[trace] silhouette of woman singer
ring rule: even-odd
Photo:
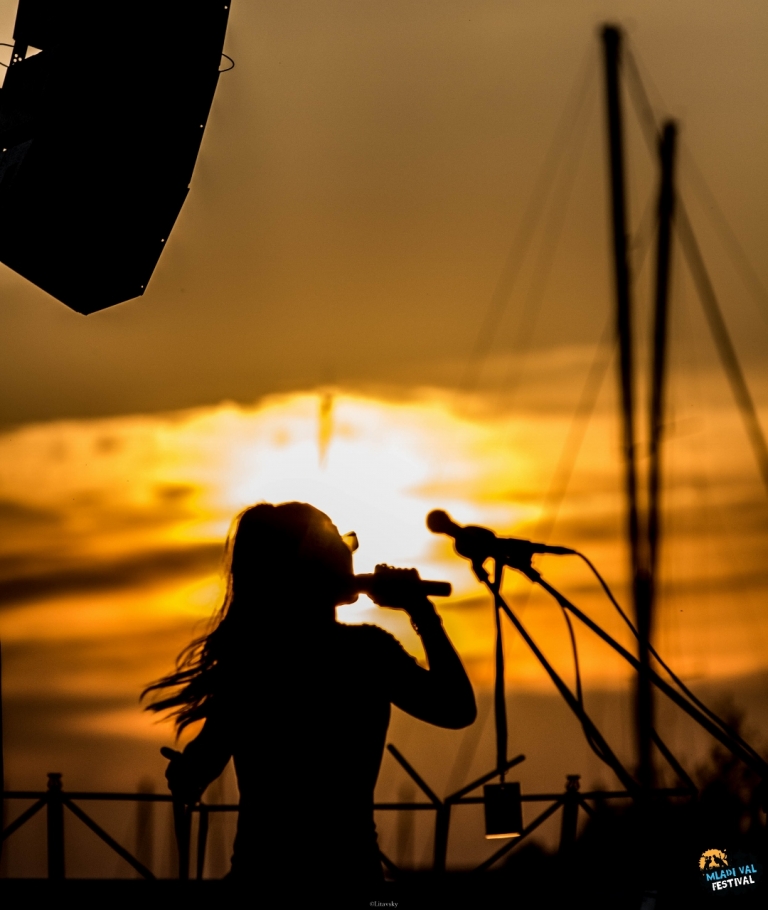
[[[343,539],[327,515],[307,504],[294,502],[277,505],[259,504],[241,513],[230,541],[231,563],[227,596],[211,632],[182,651],[175,671],[146,689],[163,693],[148,709],[155,711],[172,710],[179,732],[194,721],[205,720],[201,731],[181,753],[163,749],[170,760],[166,774],[171,791],[189,804],[197,800],[233,756],[240,795],[240,809],[230,877],[313,883],[366,884],[382,880],[373,813],[373,795],[393,704],[421,720],[454,730],[472,724],[477,712],[471,684],[431,602],[418,591],[416,570],[386,570],[395,583],[381,600],[408,613],[422,641],[430,669],[421,668],[392,635],[373,625],[348,625],[336,622],[335,607],[356,600],[349,535]]]

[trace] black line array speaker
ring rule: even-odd
[[[86,315],[143,294],[185,200],[218,80],[230,0],[19,0],[12,58],[0,94],[0,261],[75,310]]]

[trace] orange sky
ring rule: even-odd
[[[455,597],[438,605],[481,699],[483,722],[469,734],[436,730],[395,712],[390,736],[435,786],[454,789],[492,764],[492,722],[487,718],[492,669],[493,625],[489,599],[445,538],[431,536],[423,521],[430,508],[446,507],[458,521],[484,523],[503,533],[535,536],[547,514],[545,495],[571,421],[567,416],[490,408],[485,395],[459,397],[433,388],[388,398],[327,389],[313,393],[273,396],[252,407],[228,405],[155,415],[47,422],[22,426],[0,438],[0,581],[7,771],[12,786],[40,786],[48,769],[62,770],[70,787],[132,788],[146,775],[163,786],[159,745],[173,742],[172,730],[141,711],[137,699],[142,686],[169,669],[176,653],[203,628],[222,598],[222,542],[234,513],[255,500],[307,499],[327,511],[342,530],[356,529],[360,540],[356,569],[369,572],[377,561],[419,568],[424,576],[451,580]],[[763,744],[768,658],[765,497],[733,410],[710,403],[702,411],[690,405],[677,411],[680,432],[670,432],[661,595],[654,638],[661,653],[696,691],[717,706],[726,698],[746,711],[750,738]],[[626,568],[612,383],[606,383],[578,454],[570,484],[549,539],[581,549],[595,561],[626,606]],[[590,783],[609,781],[519,636],[506,629],[511,752],[530,756],[519,775],[527,792],[558,787],[565,773],[582,773]],[[578,642],[588,707],[624,759],[633,761],[626,667],[592,636],[579,632]],[[574,682],[567,630],[557,607],[542,594],[522,601],[528,582],[509,576],[506,592],[531,633],[569,684]],[[548,557],[537,560],[546,577],[629,647],[630,640],[589,574],[573,559]],[[679,713],[659,705],[661,733],[693,769],[709,745]],[[344,622],[376,622],[393,631],[417,657],[421,646],[403,614],[375,608],[365,598],[338,611]],[[455,830],[455,862],[483,859],[483,843],[471,823]],[[386,760],[377,792],[381,800],[399,799],[404,782],[395,764]],[[587,365],[571,354],[549,366],[583,376]],[[396,849],[391,821],[380,820],[384,849]]]
[[[578,0],[462,0],[373,2],[300,0],[296,2],[233,2],[226,49],[238,65],[221,79],[188,200],[144,298],[86,318],[76,315],[1,266],[3,357],[0,361],[0,421],[153,411],[233,400],[249,403],[262,394],[339,383],[458,383],[570,91],[589,69],[587,102],[568,155],[584,142],[571,194],[559,184],[544,224],[552,232],[556,211],[566,208],[554,265],[530,344],[535,352],[563,344],[595,344],[609,311],[604,153],[597,27],[607,18],[623,23],[646,74],[658,114],[680,117],[684,147],[680,176],[741,351],[755,361],[765,348],[766,325],[716,242],[694,191],[687,155],[692,155],[766,285],[764,250],[768,244],[768,186],[764,164],[768,154],[768,65],[764,52],[768,13],[762,0],[676,0]],[[632,231],[638,228],[654,187],[647,152],[628,115]],[[501,354],[517,353],[525,343],[519,320],[529,289],[530,269],[515,288],[494,349]],[[0,30],[10,36],[15,1],[0,0]]]
[[[377,562],[419,567],[425,577],[447,578],[454,584],[454,597],[443,606],[446,621],[478,686],[490,685],[492,630],[486,596],[445,538],[431,536],[423,522],[430,508],[447,508],[461,523],[480,523],[517,536],[540,536],[551,518],[556,522],[548,538],[584,550],[626,601],[626,560],[612,398],[609,384],[587,430],[562,507],[552,510],[545,497],[570,421],[558,415],[494,412],[477,407],[483,396],[457,398],[426,388],[405,400],[341,393],[274,396],[251,408],[228,405],[153,416],[121,417],[27,425],[0,440],[0,516],[5,530],[0,557],[0,590],[6,605],[0,616],[0,636],[7,646],[77,647],[126,639],[124,659],[114,668],[82,666],[74,675],[52,660],[44,674],[24,675],[22,665],[6,679],[6,693],[57,690],[83,695],[93,689],[127,695],[164,671],[181,645],[213,612],[222,598],[222,544],[234,514],[253,501],[309,500],[329,513],[341,530],[355,529],[362,544],[355,558],[357,571],[371,571]],[[768,671],[768,626],[762,607],[767,580],[763,563],[766,503],[747,448],[721,444],[742,434],[734,414],[709,406],[705,417],[714,426],[670,435],[661,600],[656,627],[656,642],[686,678],[730,678]],[[578,561],[546,558],[542,569],[627,644],[628,640],[600,591]],[[572,673],[566,630],[553,603],[539,595],[523,608],[533,629],[568,679]],[[601,689],[625,685],[627,670],[586,634],[580,644],[586,682]],[[389,627],[419,654],[419,643],[402,614],[375,609],[366,599],[339,611],[344,621],[374,621]],[[510,686],[548,692],[550,685],[521,642],[510,634]],[[129,730],[150,732],[150,720],[131,707],[121,714]],[[695,425],[701,415],[689,408],[680,422]],[[510,574],[509,594],[528,587]],[[718,633],[723,615],[728,615],[728,637]],[[155,643],[134,651],[136,637]]]
[[[139,767],[161,778],[157,745],[170,739],[135,704],[140,687],[163,671],[219,602],[222,541],[237,510],[257,500],[309,499],[359,536],[358,572],[380,561],[420,567],[424,576],[451,579],[456,596],[440,610],[480,692],[490,683],[491,613],[466,564],[423,526],[430,508],[446,508],[457,519],[528,537],[556,518],[550,540],[584,549],[626,602],[626,560],[615,410],[615,363],[610,363],[561,507],[554,515],[546,499],[589,370],[611,313],[597,26],[607,18],[625,25],[658,114],[680,118],[683,143],[679,179],[764,425],[768,428],[768,296],[756,301],[725,251],[696,189],[695,160],[764,286],[768,237],[767,8],[763,2],[540,2],[234,2],[226,47],[237,67],[222,76],[190,193],[145,297],[86,318],[76,315],[1,265],[0,425],[0,638],[4,646],[10,776],[14,785],[37,786],[52,762],[83,785],[97,775],[101,785],[134,787]],[[768,665],[765,556],[768,502],[681,258],[674,262],[661,599],[656,644],[689,682],[742,704],[755,727],[763,723]],[[562,171],[473,392],[461,387],[479,329],[570,92],[583,80],[585,102]],[[550,699],[548,683],[516,637],[508,636],[509,684],[525,723],[512,726],[510,748],[530,752],[529,786],[553,786],[565,770],[552,755],[564,736],[582,768],[600,774]],[[641,363],[646,362],[652,256],[645,256],[655,177],[635,122],[628,115],[629,183]],[[632,740],[615,702],[627,684],[624,669],[587,636],[579,636],[586,683],[627,756]],[[566,629],[555,606],[536,595],[521,608],[526,622],[569,681],[572,669]],[[577,563],[547,558],[543,571],[617,635],[624,635],[592,580]],[[397,716],[394,731],[445,782],[458,739],[431,740]],[[344,619],[381,622],[418,654],[418,641],[404,618],[361,602]],[[686,750],[692,732],[665,714],[671,745]],[[10,35],[16,3],[0,0],[0,31]],[[395,798],[397,773],[385,763],[381,787]],[[491,749],[489,721],[475,763]],[[524,584],[509,578],[509,595],[518,599]]]

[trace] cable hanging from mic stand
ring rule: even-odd
[[[590,744],[594,744],[596,753],[613,771],[628,791],[633,792],[637,789],[637,784],[612,750],[577,698],[547,659],[518,618],[507,605],[500,592],[501,581],[504,563],[494,559],[494,577],[493,582],[483,564],[473,561],[472,567],[477,579],[486,586],[494,598],[494,606],[497,619],[497,654],[495,698],[497,709],[497,763],[501,768],[506,757],[506,711],[503,711],[503,724],[499,726],[498,697],[499,688],[503,692],[503,652],[499,645],[501,634],[500,615],[503,610],[534,654],[568,705],[579,720]],[[499,653],[501,649],[501,663],[499,663]]]
[[[549,593],[563,610],[577,618],[625,660],[636,672],[640,672],[640,661],[586,614],[543,578],[531,564],[531,558],[537,552],[581,557],[590,568],[613,604],[636,637],[637,631],[590,560],[578,551],[565,547],[556,547],[513,538],[500,538],[488,528],[456,525],[445,512],[436,511],[427,516],[428,527],[435,533],[444,533],[453,538],[457,553],[469,559],[474,573],[493,595],[495,610],[505,612],[582,725],[589,744],[600,758],[612,768],[629,792],[638,793],[639,785],[629,774],[610,748],[580,702],[549,662],[500,593],[503,567],[514,568]],[[762,778],[768,777],[768,763],[747,743],[720,718],[700,702],[683,684],[653,648],[651,653],[682,691],[678,691],[650,667],[649,678],[653,685],[731,752]],[[654,730],[652,734],[654,741],[675,772],[688,784],[691,779]],[[492,582],[484,565],[489,558],[494,561],[494,577]]]

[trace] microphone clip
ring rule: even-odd
[[[477,526],[458,526],[443,510],[435,510],[428,515],[427,522],[428,526],[433,533],[443,533],[453,538],[455,551],[460,555],[470,560],[474,572],[480,581],[486,582],[489,577],[483,565],[489,558],[494,560],[497,567],[505,566],[515,569],[532,578],[536,573],[532,566],[532,558],[534,554],[548,552],[559,553],[572,552],[560,547],[553,547],[518,538],[501,538],[489,529]]]

